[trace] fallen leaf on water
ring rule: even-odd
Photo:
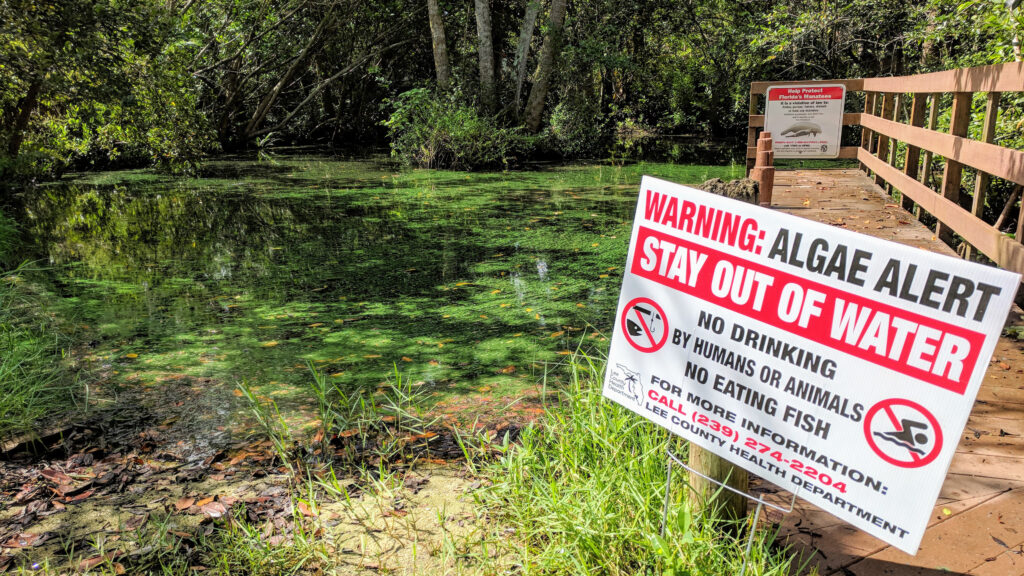
[[[315,514],[310,507],[306,502],[300,501],[297,506],[298,509],[301,514],[307,517],[311,517],[315,516]]]
[[[40,538],[40,534],[24,533],[16,535],[2,545],[5,548],[24,548],[33,546]]]
[[[101,555],[82,560],[79,564],[79,568],[83,570],[89,570],[105,562],[114,558],[117,554],[116,552],[110,552],[104,555]]]
[[[63,485],[69,485],[73,482],[71,478],[62,472],[52,468],[42,470],[41,474],[44,478],[60,486]]]
[[[93,494],[94,490],[87,490],[73,497],[65,499],[65,503],[71,503],[80,501],[85,499],[89,497]]]
[[[227,514],[227,510],[224,505],[219,502],[211,502],[201,507],[203,514],[211,518],[219,518]]]
[[[195,504],[195,499],[191,497],[184,496],[175,501],[175,508],[179,511],[181,511],[189,508]]]
[[[126,521],[125,526],[128,530],[135,530],[145,524],[148,519],[148,514],[143,514],[139,515],[135,515],[130,518]]]

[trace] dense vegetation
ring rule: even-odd
[[[757,78],[820,78],[885,75],[1013,60],[1011,41],[1023,18],[999,0],[946,0],[811,2],[806,0],[723,2],[515,0],[292,0],[274,3],[252,0],[3,0],[0,4],[0,177],[51,177],[66,169],[143,164],[188,171],[207,153],[284,144],[383,144],[389,136],[398,157],[415,164],[460,166],[497,165],[532,154],[572,157],[600,155],[648,134],[734,137],[745,120],[747,82]]]

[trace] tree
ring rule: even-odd
[[[520,108],[522,88],[526,78],[527,70],[528,55],[541,5],[539,0],[528,0],[524,13],[514,60],[516,73],[514,99],[512,105],[517,114]]]
[[[539,131],[552,73],[560,46],[564,21],[567,7],[567,0],[552,0],[549,16],[547,33],[541,51],[538,66],[537,75],[532,87],[525,111],[526,118],[525,125],[528,132],[535,133]]]
[[[428,17],[431,35],[433,55],[436,73],[436,79],[438,90],[443,92],[448,89],[450,82],[450,68],[446,44],[444,25],[437,0],[427,0]]]
[[[475,0],[475,13],[478,36],[478,49],[480,92],[480,102],[482,110],[487,113],[493,113],[495,106],[495,77],[492,32],[491,13],[489,0]]]

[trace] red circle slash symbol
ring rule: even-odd
[[[632,300],[625,306],[621,318],[621,326],[628,342],[637,350],[648,353],[655,352],[663,346],[667,340],[669,328],[664,311],[657,303],[648,298],[640,297]]]
[[[920,405],[910,400],[894,398],[879,402],[869,409],[864,420],[864,433],[869,445],[876,454],[886,462],[902,468],[915,468],[924,466],[937,459],[943,444],[943,435],[938,421],[930,412]]]

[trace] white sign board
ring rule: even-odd
[[[909,553],[915,554],[1020,280],[1018,274],[909,247],[762,208],[645,176],[642,181],[603,388],[603,395],[667,429],[792,492],[841,519]]]
[[[769,87],[766,93],[765,131],[770,132],[773,139],[773,149],[776,158],[836,158],[839,154],[845,96],[845,87],[841,85],[790,85]]]

